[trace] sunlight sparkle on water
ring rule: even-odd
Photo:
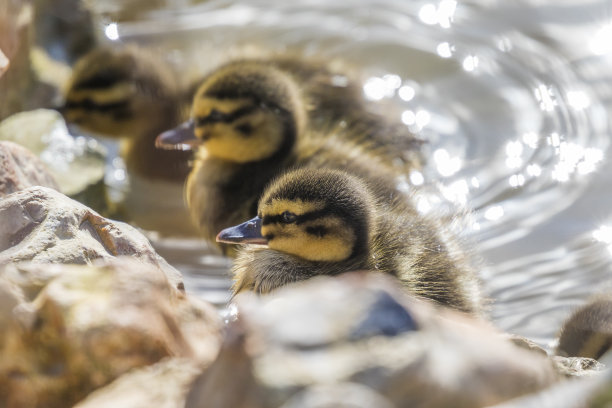
[[[494,221],[501,219],[504,215],[504,208],[498,205],[495,205],[486,210],[484,216],[487,220]]]
[[[470,72],[476,70],[479,64],[479,60],[478,56],[470,55],[463,60],[463,64],[462,65],[464,70]]]
[[[458,204],[465,205],[467,202],[467,197],[469,193],[469,188],[468,184],[466,180],[458,180],[442,190],[442,193],[445,198],[450,201]]]
[[[589,44],[589,48],[594,54],[599,55],[604,55],[612,52],[612,22],[599,29],[595,35],[590,39]]]
[[[550,112],[554,110],[555,106],[557,106],[557,102],[554,98],[554,94],[552,89],[543,84],[541,84],[534,90],[534,94],[536,98],[540,103],[540,107],[543,111]]]
[[[511,187],[516,188],[524,185],[525,181],[525,177],[521,174],[516,174],[509,177],[509,183]]]
[[[394,96],[396,89],[400,87],[401,83],[401,79],[398,75],[390,74],[382,77],[370,77],[365,83],[363,87],[363,91],[367,99],[377,101],[386,97],[390,97]]]
[[[612,227],[607,226],[603,225],[592,233],[593,238],[597,241],[606,244],[609,252],[612,256]]]
[[[105,28],[104,32],[106,37],[111,40],[115,41],[119,39],[118,27],[117,23],[109,23]]]
[[[443,58],[448,58],[452,57],[454,49],[453,45],[452,47],[448,42],[444,42],[437,45],[436,51],[439,56]]]
[[[566,97],[567,95],[568,104],[573,108],[578,111],[583,110],[590,106],[591,102],[587,94],[581,91],[568,91]]]
[[[523,152],[523,144],[519,141],[509,141],[506,146],[506,152],[507,156],[506,161],[506,166],[510,168],[517,168],[523,165],[523,160],[521,156]]]
[[[453,20],[454,14],[456,10],[457,1],[453,0],[443,0],[437,5],[430,3],[426,4],[421,7],[418,15],[420,20],[427,25],[439,25],[443,28],[449,28]]]
[[[424,182],[424,177],[422,173],[416,170],[413,170],[410,174],[410,180],[413,185],[418,186],[423,184]]]
[[[535,177],[539,177],[542,173],[542,169],[539,165],[535,164],[531,164],[527,166],[526,170],[528,175]]]
[[[462,165],[462,160],[458,157],[451,157],[449,153],[444,149],[437,149],[434,153],[433,157],[438,171],[442,176],[447,177],[452,175],[456,173],[461,169]]]
[[[416,93],[415,89],[411,86],[407,85],[403,85],[405,86],[400,87],[398,91],[398,94],[401,99],[405,101],[409,101],[413,99],[415,97]]]

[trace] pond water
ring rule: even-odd
[[[106,41],[139,42],[169,50],[175,63],[207,71],[228,50],[252,45],[272,50],[299,50],[304,54],[340,59],[360,68],[364,97],[380,104],[393,104],[405,125],[429,141],[426,147],[427,167],[406,177],[425,191],[418,205],[422,211],[441,211],[464,206],[472,211],[461,233],[473,241],[485,261],[482,276],[487,294],[492,298],[491,318],[499,328],[527,336],[549,347],[564,317],[593,293],[609,289],[612,281],[612,212],[608,209],[612,196],[609,156],[611,125],[608,115],[612,109],[612,2],[575,0],[481,1],[388,1],[300,1],[299,5],[270,1],[211,1],[205,2],[171,1],[162,9],[140,9],[124,21],[117,21],[117,7],[143,3],[110,1],[96,5],[100,36]],[[184,273],[187,290],[222,306],[228,299],[228,260],[207,249],[203,241],[167,239],[154,241],[160,253]]]

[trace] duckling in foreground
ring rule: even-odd
[[[558,355],[574,357],[586,357],[598,360],[612,347],[612,294],[598,296],[574,312],[564,323],[559,338],[559,342],[556,353]]]
[[[192,119],[178,128],[160,135],[157,142],[161,148],[198,148],[194,167],[188,178],[185,195],[193,220],[206,238],[212,241],[219,230],[255,215],[258,199],[265,185],[283,171],[314,159],[314,155],[328,156],[326,146],[345,145],[344,150],[351,152],[333,158],[345,162],[348,155],[360,150],[358,161],[379,160],[399,174],[406,174],[410,169],[420,166],[419,147],[421,143],[403,124],[388,120],[385,116],[371,112],[361,95],[361,88],[320,64],[295,58],[279,58],[240,60],[225,64],[205,78],[194,96],[192,108]]]
[[[233,268],[234,279],[233,292],[251,291],[267,293],[283,285],[308,279],[317,275],[333,275],[356,270],[377,270],[394,276],[413,294],[465,312],[479,314],[482,307],[478,280],[468,259],[442,225],[419,214],[405,197],[397,196],[389,201],[387,188],[374,181],[366,181],[339,170],[325,170],[304,168],[290,172],[275,180],[265,191],[259,203],[257,216],[243,224],[225,229],[218,234],[217,241],[236,244],[255,244],[242,246]]]
[[[170,69],[158,58],[144,50],[133,46],[118,48],[98,48],[87,54],[76,63],[65,96],[65,105],[61,110],[67,122],[75,124],[85,130],[108,137],[123,139],[122,154],[129,172],[150,179],[158,179],[183,183],[190,169],[189,162],[193,153],[179,150],[161,150],[155,148],[155,139],[159,133],[180,123],[187,116],[188,106],[192,94],[182,90]]]

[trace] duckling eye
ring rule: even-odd
[[[248,124],[242,124],[236,127],[237,130],[246,136],[250,135],[253,131],[253,126],[247,123]]]
[[[292,223],[296,221],[297,220],[297,216],[295,214],[288,211],[286,211],[281,214],[281,218],[284,223]]]
[[[226,115],[223,113],[215,109],[212,109],[207,117],[208,120],[212,122],[216,122],[221,121],[225,118]]]

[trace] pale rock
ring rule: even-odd
[[[191,299],[168,282],[167,278],[159,268],[127,257],[98,261],[91,265],[10,264],[0,268],[0,292],[3,296],[0,305],[0,399],[7,408],[57,408],[71,406],[92,392],[136,368],[149,366],[168,358],[188,359],[199,367],[206,366],[217,354],[222,324],[215,309],[210,305]],[[168,396],[185,394],[184,386],[177,380],[176,390],[168,383]],[[183,382],[190,381],[186,372]]]
[[[25,148],[15,143],[6,141],[0,141],[0,198],[19,190],[32,186],[43,186],[55,189],[59,188],[53,177],[39,158]]]
[[[186,408],[205,407],[227,408],[312,407],[307,401],[322,399],[321,389],[348,390],[343,404],[330,406],[352,406],[348,402],[362,395],[385,406],[399,407],[481,407],[497,403],[542,389],[560,380],[550,359],[540,353],[517,347],[486,323],[408,296],[390,279],[379,274],[350,273],[335,278],[321,277],[284,288],[269,296],[259,298],[249,294],[237,297],[238,317],[229,327],[218,358],[194,383],[186,402]]]
[[[0,203],[0,265],[13,262],[30,261],[44,263],[84,264],[100,258],[108,259],[120,256],[130,256],[142,262],[150,264],[163,271],[174,286],[184,289],[180,273],[155,252],[149,241],[136,229],[124,223],[106,219],[87,207],[54,190],[43,187],[31,187],[6,196]]]
[[[143,408],[147,407],[164,408],[184,408],[186,394],[192,381],[202,370],[202,365],[193,359],[177,358],[167,358],[153,365],[131,371],[123,375],[110,384],[95,391],[84,400],[74,406],[74,408]]]

